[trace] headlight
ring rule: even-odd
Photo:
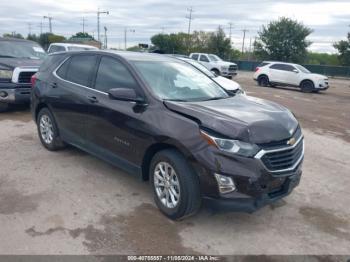
[[[12,75],[13,71],[9,70],[5,70],[1,69],[0,72],[0,79],[4,79],[8,80],[12,79]]]
[[[256,155],[260,149],[257,145],[244,142],[237,140],[226,139],[220,138],[210,135],[206,132],[201,130],[200,132],[202,136],[208,143],[210,145],[214,146],[223,151],[236,154],[247,157],[252,157]]]

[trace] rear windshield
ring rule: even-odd
[[[259,67],[263,67],[270,64],[271,63],[263,62],[257,66]]]

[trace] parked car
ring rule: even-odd
[[[192,65],[205,74],[217,83],[222,87],[229,93],[234,95],[237,94],[245,94],[244,90],[241,87],[238,83],[232,80],[215,74],[208,70],[208,69],[198,62],[188,57],[175,55],[175,57]]]
[[[34,42],[15,38],[6,38],[0,37],[0,112],[6,111],[10,104],[22,104],[29,103],[30,98],[31,86],[30,80],[32,75],[36,73],[44,57],[46,57],[46,53],[41,46]]]
[[[188,63],[172,57],[156,54],[104,51],[92,51],[90,52],[69,52],[52,54],[37,74],[33,75],[32,108],[33,117],[37,125],[40,142],[49,150],[58,150],[69,144],[75,146],[127,171],[138,175],[144,180],[149,180],[154,194],[155,203],[164,214],[172,219],[179,219],[195,213],[200,208],[202,200],[217,208],[239,211],[252,212],[290,194],[299,183],[304,152],[303,136],[298,122],[289,110],[275,103],[252,97],[240,95],[230,96],[214,81]]]
[[[312,73],[304,67],[300,65],[296,64],[280,62],[275,62],[265,61],[257,67],[254,76],[254,78],[260,86],[275,86],[279,85],[284,86],[288,86],[300,88],[304,92],[309,92],[325,90],[329,89],[329,81],[327,76]]]
[[[67,51],[76,51],[93,50],[99,50],[98,48],[93,46],[80,44],[64,43],[51,43],[48,49],[48,53],[62,52]]]
[[[204,66],[209,70],[218,75],[231,78],[236,75],[237,75],[237,70],[238,68],[236,64],[234,63],[224,61],[219,57],[218,56],[213,54],[195,53],[190,53],[190,58],[200,63]]]

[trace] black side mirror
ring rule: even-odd
[[[114,88],[109,90],[108,94],[111,100],[112,99],[124,101],[127,101],[140,103],[144,102],[144,100],[136,94],[135,90],[134,89],[126,88]]]

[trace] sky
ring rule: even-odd
[[[171,1],[159,0],[132,0],[128,1],[102,0],[18,0],[6,1],[2,0],[0,11],[0,34],[14,32],[26,35],[30,32],[39,34],[41,30],[40,22],[42,26],[42,32],[49,31],[48,20],[42,16],[49,16],[53,17],[52,23],[53,33],[68,37],[75,33],[83,30],[83,17],[85,21],[85,31],[97,37],[97,13],[98,8],[102,11],[109,11],[109,15],[101,13],[101,34],[103,34],[103,27],[107,26],[108,46],[116,48],[124,48],[124,35],[127,31],[127,47],[140,43],[150,43],[150,37],[155,34],[162,33],[187,32],[189,19],[185,18],[189,15],[189,7],[194,9],[191,30],[215,31],[220,25],[229,36],[229,23],[232,23],[231,35],[234,47],[241,49],[243,41],[243,29],[249,30],[246,33],[245,48],[249,49],[249,44],[253,41],[261,27],[271,21],[283,16],[289,17],[303,23],[315,31],[308,38],[314,43],[308,48],[312,51],[334,53],[333,43],[346,38],[347,33],[350,29],[350,0],[281,0],[277,1],[269,0],[246,0],[242,1],[234,0],[175,0]]]

